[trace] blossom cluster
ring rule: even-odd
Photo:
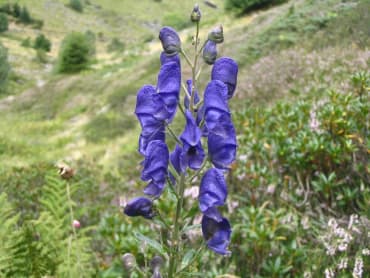
[[[235,159],[237,146],[236,135],[232,120],[228,102],[234,94],[236,88],[238,68],[237,64],[233,59],[226,57],[217,59],[216,44],[223,42],[222,27],[216,28],[209,36],[203,50],[203,56],[205,63],[213,65],[211,78],[202,95],[196,90],[193,79],[186,81],[183,103],[180,102],[181,78],[181,64],[179,55],[181,51],[181,41],[175,30],[170,27],[163,27],[159,35],[164,51],[160,55],[160,68],[156,85],[145,85],[138,91],[135,112],[141,126],[141,131],[138,150],[143,157],[141,179],[148,183],[144,190],[146,197],[139,197],[132,200],[127,204],[124,210],[125,214],[131,216],[142,216],[148,219],[155,217],[153,201],[159,198],[168,182],[175,186],[182,182],[179,177],[188,177],[190,171],[201,172],[205,164],[209,161],[212,166],[204,172],[200,182],[199,191],[199,207],[202,214],[202,232],[209,248],[219,254],[226,255],[230,253],[227,249],[230,240],[231,230],[229,221],[223,217],[217,207],[224,206],[228,192],[224,174]],[[185,119],[185,126],[179,137],[173,134],[170,128],[179,106]],[[173,150],[169,150],[166,140],[169,132],[175,139],[177,143]]]

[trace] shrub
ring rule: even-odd
[[[82,11],[83,13],[83,6],[80,0],[70,0],[69,7],[74,10],[81,13]]]
[[[11,15],[12,13],[11,5],[9,3],[5,3],[7,4],[2,4],[4,5],[0,6],[0,12],[2,12],[6,14]]]
[[[49,52],[51,49],[51,41],[48,39],[42,34],[41,34],[37,36],[34,43],[34,48],[37,49],[41,49],[47,52]]]
[[[19,17],[20,18],[20,22],[25,23],[23,24],[28,24],[32,23],[32,19],[27,8],[27,7],[24,6],[21,10]]]
[[[0,12],[0,33],[3,32],[7,31],[8,29],[8,20],[6,14]]]
[[[8,62],[8,53],[6,48],[0,43],[0,92],[4,91],[7,83],[10,70],[10,66]]]
[[[17,3],[13,4],[13,6],[12,13],[15,18],[19,18],[21,14],[21,8],[18,3]]]
[[[271,5],[279,4],[287,1],[285,0],[226,0],[225,9],[231,11],[232,11],[239,15],[255,10]]]
[[[90,47],[87,38],[84,34],[78,32],[74,32],[67,35],[63,41],[59,54],[58,71],[66,73],[69,72],[77,72],[87,68],[90,62],[91,58],[90,53],[89,55]]]

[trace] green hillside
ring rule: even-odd
[[[230,194],[235,202],[248,205],[248,209],[238,213],[234,219],[251,224],[248,229],[237,224],[232,249],[238,255],[228,261],[207,253],[204,263],[199,260],[193,270],[201,272],[202,267],[210,270],[205,277],[235,277],[220,275],[228,273],[243,277],[291,277],[302,277],[305,272],[324,275],[325,259],[315,261],[319,239],[330,216],[343,220],[354,214],[365,217],[361,228],[369,227],[369,205],[370,171],[368,161],[369,150],[370,0],[294,0],[241,15],[225,11],[225,0],[199,2],[202,15],[200,36],[203,41],[211,29],[220,24],[224,26],[224,43],[218,46],[219,56],[233,57],[239,64],[237,92],[230,103],[239,143],[239,156],[229,176],[231,184]],[[129,251],[137,255],[141,264],[144,260],[130,233],[133,226],[146,235],[152,235],[152,231],[138,221],[125,219],[117,208],[120,199],[128,199],[142,188],[139,171],[142,158],[137,152],[140,127],[134,114],[137,90],[145,84],[156,84],[162,48],[157,35],[161,27],[168,25],[178,30],[186,51],[191,54],[194,25],[188,20],[194,1],[82,0],[83,12],[72,10],[68,0],[0,0],[0,5],[19,3],[19,7],[27,7],[32,18],[43,22],[42,27],[23,23],[13,16],[8,16],[9,30],[0,34],[0,43],[7,48],[11,70],[6,91],[0,93],[0,191],[8,194],[9,201],[23,219],[35,219],[42,214],[41,192],[48,182],[46,177],[55,175],[54,168],[61,161],[77,169],[76,182],[79,187],[73,192],[77,204],[76,213],[93,232],[87,230],[85,235],[93,238],[94,255],[90,257],[96,277],[125,277],[119,261],[122,254]],[[92,33],[95,38],[96,52],[88,68],[76,74],[57,73],[58,56],[65,36],[72,32]],[[322,119],[322,127],[329,123],[333,137],[314,137],[307,124],[316,106],[323,108],[317,113]],[[42,33],[52,42],[51,52],[40,52],[31,47],[34,39]],[[208,82],[211,67],[204,64],[199,82],[203,89]],[[183,79],[191,78],[191,71],[182,60]],[[300,226],[307,217],[315,231],[307,231]],[[358,236],[357,241],[369,248],[369,238]],[[175,122],[174,131],[180,133],[183,128],[180,120]],[[369,257],[363,256],[366,270],[370,272]],[[353,245],[347,257],[360,253]],[[292,215],[291,226],[285,225],[286,215]],[[277,193],[268,195],[267,189],[272,186]],[[175,211],[172,202],[165,209]],[[316,189],[326,182],[327,188]],[[298,190],[309,191],[306,196]],[[0,249],[0,277],[2,272]],[[29,39],[31,46],[23,45]],[[284,199],[283,194],[293,194]],[[251,259],[246,263],[241,257]],[[214,259],[219,265],[211,265]]]

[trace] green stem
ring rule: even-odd
[[[181,141],[173,131],[167,123],[166,127],[169,132],[176,142],[177,142],[181,147],[183,143]]]
[[[69,208],[70,214],[70,219],[71,219],[70,224],[72,227],[73,237],[76,241],[77,239],[77,235],[76,230],[73,224],[74,218],[73,206],[72,201],[70,190],[70,185],[68,181],[66,183],[66,190]],[[72,249],[72,239],[69,239],[69,244],[70,242],[68,253],[68,261],[70,261],[70,249]],[[80,256],[78,250],[76,250],[77,259],[77,263],[80,268]]]
[[[176,214],[175,213],[174,224],[174,231],[172,235],[171,244],[171,251],[169,263],[169,269],[168,278],[173,278],[176,272],[178,255],[180,243],[179,235],[180,227],[180,218],[183,205],[183,201],[185,186],[185,176],[183,173],[180,178],[179,189],[179,194],[178,192],[179,197],[177,201]]]
[[[190,59],[187,55],[183,49],[181,49],[180,53],[183,55],[186,61],[191,68],[193,68],[193,64],[191,63]]]

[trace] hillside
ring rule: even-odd
[[[223,0],[201,1],[202,18],[200,35],[203,40],[214,26],[223,24],[225,40],[218,48],[219,56],[233,57],[239,64],[238,84],[236,94],[230,102],[239,142],[239,156],[229,177],[231,183],[230,194],[234,196],[234,201],[251,205],[250,210],[237,216],[258,227],[277,227],[269,236],[263,231],[254,237],[261,239],[261,245],[253,245],[257,239],[247,237],[254,250],[233,246],[240,256],[230,263],[224,259],[217,259],[224,271],[246,277],[242,265],[253,268],[253,260],[245,264],[241,257],[253,258],[254,251],[260,255],[255,257],[256,277],[298,277],[301,273],[293,270],[304,266],[304,258],[313,257],[309,250],[300,251],[293,248],[293,243],[303,246],[314,237],[313,233],[301,237],[282,224],[288,211],[298,218],[305,214],[322,225],[336,208],[341,216],[356,213],[367,215],[367,207],[369,182],[368,153],[368,117],[364,117],[369,109],[367,84],[362,103],[341,98],[351,92],[355,95],[354,76],[359,73],[370,75],[370,0],[295,0],[240,16],[225,12]],[[44,21],[41,29],[21,23],[9,16],[9,30],[0,34],[0,42],[7,48],[12,69],[7,91],[0,96],[0,177],[1,191],[7,192],[22,213],[31,207],[38,215],[38,200],[46,175],[53,171],[56,164],[64,162],[77,169],[78,180],[81,185],[76,194],[77,203],[84,207],[79,213],[84,223],[99,228],[96,236],[94,262],[96,269],[108,270],[105,277],[114,277],[120,256],[123,251],[140,252],[130,239],[124,239],[129,233],[132,225],[140,228],[145,236],[152,232],[147,226],[133,220],[124,220],[117,212],[117,204],[135,193],[142,184],[139,171],[142,158],[137,151],[140,127],[134,114],[137,90],[145,84],[156,84],[162,48],[158,38],[159,29],[165,25],[172,25],[178,30],[186,51],[192,53],[191,42],[194,29],[188,18],[195,2],[187,0],[179,1],[85,0],[83,13],[70,9],[68,0],[18,0],[19,5],[27,7],[32,17]],[[88,69],[76,74],[60,74],[55,71],[62,40],[67,34],[74,31],[94,33],[96,41],[95,59]],[[345,184],[350,188],[359,187],[351,197],[334,192],[328,197],[323,193],[310,204],[301,193],[284,201],[282,195],[265,200],[270,196],[267,187],[282,188],[281,193],[297,185],[297,191],[305,189],[300,175],[310,182],[312,197],[321,172],[328,176],[332,172],[342,186],[347,177],[340,175],[347,170],[354,183]],[[322,112],[325,118],[332,113],[345,119],[332,119],[338,129],[336,145],[326,138],[323,143],[310,141],[314,136],[298,133],[307,126],[306,120],[312,116],[312,109],[330,100],[338,101]],[[274,259],[277,253],[286,254],[275,246],[287,238],[292,240],[285,247],[295,254],[283,261],[291,268],[272,272],[273,266],[259,262],[271,252]],[[52,48],[41,61],[36,50],[21,44],[29,38],[32,42],[41,32],[52,42]],[[333,162],[322,146],[340,146],[351,139],[356,147],[334,154]],[[202,88],[207,84],[211,67],[204,64],[200,81]],[[310,161],[307,149],[302,155],[297,148],[309,148],[315,143],[320,148]],[[184,61],[182,67],[183,78],[190,78],[191,72]],[[124,44],[112,51],[108,49],[114,39]],[[212,270],[207,278],[223,274],[206,263]],[[360,166],[352,168],[346,164],[352,157]],[[174,131],[181,132],[180,122],[175,122]],[[291,203],[307,205],[291,209]],[[345,157],[345,168],[341,163],[340,153]],[[0,0],[0,6],[14,1]],[[343,204],[347,197],[357,200]],[[323,268],[310,269],[314,275]],[[239,224],[235,237],[243,231]],[[353,111],[345,105],[353,105],[358,107]],[[325,204],[332,203],[339,202],[335,208]],[[23,205],[23,193],[28,197]],[[212,261],[213,256],[207,256],[208,262]],[[168,204],[167,210],[175,209]],[[246,195],[238,196],[239,191]]]

